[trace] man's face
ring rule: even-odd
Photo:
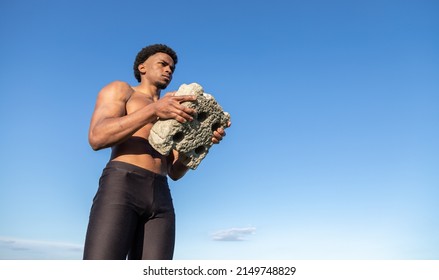
[[[172,75],[174,71],[175,67],[173,59],[168,55],[164,53],[156,53],[148,58],[140,67],[139,69],[141,73],[144,73],[144,78],[156,86],[160,89],[164,89],[168,86],[172,79]]]

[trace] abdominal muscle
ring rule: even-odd
[[[160,175],[167,176],[167,156],[162,155],[155,150],[149,143],[147,139],[144,135],[149,133],[152,125],[147,125],[125,141],[112,147],[111,161],[120,161],[132,164],[137,166],[148,170]]]

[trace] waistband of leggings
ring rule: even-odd
[[[156,179],[161,180],[167,181],[167,176],[164,176],[160,174],[155,173],[151,171],[135,165],[128,163],[120,161],[109,161],[106,166],[106,167],[111,168],[116,168],[139,174],[144,176],[153,177]]]

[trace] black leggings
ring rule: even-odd
[[[99,181],[99,188],[93,200],[86,237],[83,259],[90,259],[113,260],[122,259],[172,259],[173,255],[175,239],[175,217],[173,204],[166,177],[124,162],[110,161],[105,168]]]

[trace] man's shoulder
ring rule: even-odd
[[[100,93],[101,97],[102,95],[106,96],[119,99],[129,99],[131,95],[134,91],[130,85],[126,82],[117,80],[112,82],[111,82],[104,87],[102,89]]]
[[[104,87],[104,89],[106,88],[110,90],[121,91],[133,91],[132,87],[126,82],[118,80],[111,82]]]

